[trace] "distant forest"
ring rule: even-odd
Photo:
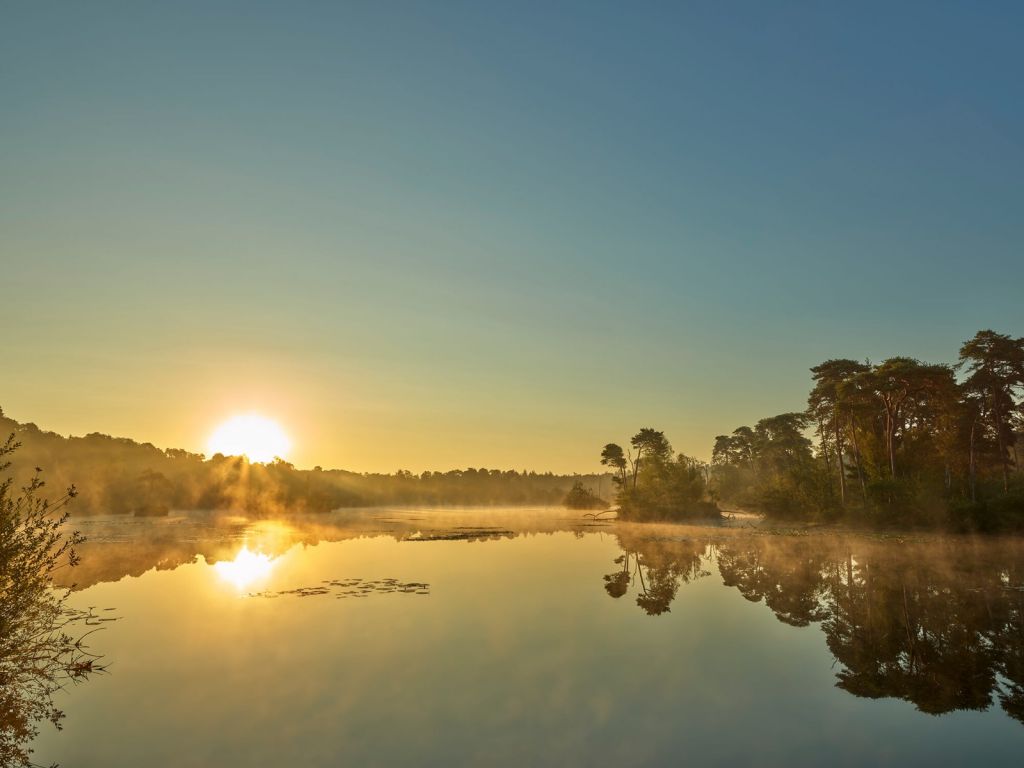
[[[231,510],[256,516],[329,511],[336,508],[387,505],[560,505],[577,482],[605,494],[612,491],[612,483],[604,474],[572,475],[478,468],[416,474],[400,470],[393,474],[364,474],[341,470],[301,470],[282,460],[266,464],[251,463],[244,458],[215,455],[209,458],[180,449],[159,449],[151,444],[95,433],[80,437],[67,437],[12,420],[0,412],[0,435],[14,434],[21,447],[12,455],[12,471],[19,486],[27,484],[38,466],[49,488],[77,487],[77,496],[71,510],[76,515],[101,514],[164,514],[169,509]]]
[[[956,530],[1024,530],[1024,475],[1020,462],[1024,449],[1024,340],[984,329],[962,345],[956,364],[931,364],[907,357],[894,357],[878,363],[832,358],[811,369],[813,383],[806,410],[773,416],[717,437],[713,448],[709,492],[717,499],[774,517],[853,521],[877,525],[946,527]]]

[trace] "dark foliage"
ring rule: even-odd
[[[720,512],[715,501],[707,496],[707,466],[683,454],[673,455],[672,448],[664,433],[650,428],[644,428],[631,438],[630,447],[626,452],[616,444],[607,444],[601,452],[601,463],[614,468],[618,472],[612,479],[617,485],[618,515],[620,519],[641,521],[711,519],[720,518]]]
[[[27,484],[17,493],[11,476],[0,482],[0,766],[30,766],[31,740],[37,735],[39,722],[48,721],[59,728],[64,715],[54,702],[54,695],[68,684],[80,682],[101,668],[83,643],[89,631],[75,639],[71,634],[74,625],[92,623],[93,616],[69,610],[66,604],[68,590],[55,588],[54,575],[78,563],[75,547],[83,541],[79,533],[66,531],[67,503],[76,495],[73,487],[53,502],[41,496],[44,484],[37,469]],[[13,435],[0,446],[0,473],[6,474],[11,465],[8,458],[18,446]]]
[[[477,468],[416,474],[401,470],[393,474],[363,474],[340,470],[302,470],[281,459],[267,464],[250,463],[246,458],[215,455],[210,458],[178,449],[161,450],[150,444],[95,433],[82,437],[66,437],[39,429],[35,424],[21,424],[0,414],[0,431],[15,433],[22,444],[13,470],[20,482],[28,482],[34,466],[46,466],[54,483],[79,487],[74,514],[164,514],[171,509],[213,509],[239,511],[252,515],[271,515],[329,511],[336,508],[387,505],[560,505],[576,481],[600,489],[604,475],[571,475]]]
[[[963,531],[1024,530],[1024,479],[1019,461],[1024,445],[1024,340],[985,330],[962,345],[956,366],[928,364],[902,356],[874,364],[845,359],[831,359],[811,369],[814,382],[806,412],[777,415],[716,438],[712,458],[712,488],[721,500],[774,517],[848,521],[878,526],[944,526]]]

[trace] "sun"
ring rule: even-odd
[[[208,452],[212,454],[219,453],[229,456],[245,456],[252,462],[269,462],[277,458],[285,458],[291,446],[291,442],[282,428],[275,421],[254,413],[235,416],[219,426],[210,437],[208,443]]]

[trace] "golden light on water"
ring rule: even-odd
[[[277,458],[285,458],[291,447],[291,441],[277,422],[254,413],[235,416],[219,426],[210,437],[208,443],[208,452],[212,454],[219,453],[229,456],[246,456],[251,462],[269,462]]]
[[[255,582],[267,577],[273,568],[274,563],[271,557],[260,552],[255,553],[248,549],[248,545],[243,547],[232,561],[221,561],[214,564],[213,568],[220,578],[240,589],[245,589]]]

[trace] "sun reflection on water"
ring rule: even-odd
[[[246,544],[231,561],[220,561],[213,564],[214,569],[221,579],[232,584],[239,590],[247,588],[255,582],[268,576],[273,568],[274,562],[271,557],[261,552],[252,552]]]

